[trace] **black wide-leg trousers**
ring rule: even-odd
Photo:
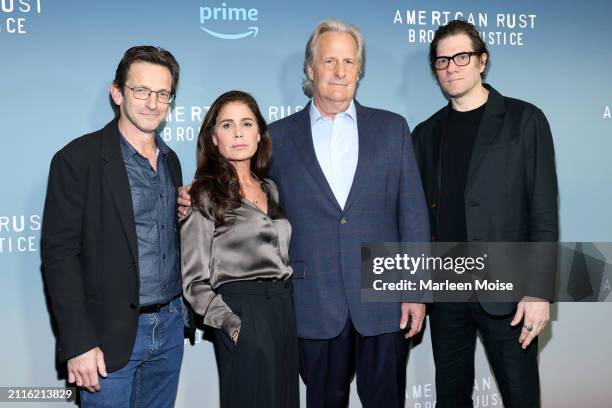
[[[219,287],[217,292],[221,294],[225,303],[241,318],[241,327],[238,340],[235,345],[228,336],[220,330],[215,329],[213,339],[219,373],[221,408],[299,408],[299,385],[297,339],[291,282],[285,281],[244,281],[227,283]]]

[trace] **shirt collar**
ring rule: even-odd
[[[169,151],[169,147],[167,145],[163,140],[157,132],[155,135],[155,140],[157,147],[159,151],[163,156],[167,155]]]
[[[120,130],[119,133],[121,149],[122,156],[124,161],[126,161],[130,160],[133,156],[138,154],[137,150],[127,141],[121,132]]]
[[[312,128],[319,120],[327,118],[319,112],[315,105],[314,100],[311,99],[311,102],[309,111],[311,123]],[[337,115],[344,115],[352,119],[356,124],[356,109],[354,99],[352,99],[350,104],[346,111],[338,113]]]
[[[138,151],[128,142],[120,131],[119,131],[121,150],[124,161],[128,161],[135,155],[139,155]],[[160,154],[164,157],[168,154],[169,148],[167,145],[159,135],[160,134],[156,133],[154,138],[158,150]]]

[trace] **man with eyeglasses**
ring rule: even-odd
[[[450,103],[414,129],[413,139],[429,210],[433,241],[454,242],[484,241],[509,242],[557,242],[558,236],[557,183],[552,135],[547,121],[541,110],[526,102],[502,96],[491,86],[483,83],[489,60],[489,52],[475,27],[467,22],[455,20],[438,29],[430,46],[430,62],[432,71]],[[505,406],[525,408],[540,406],[537,336],[549,321],[549,295],[532,288],[519,303],[434,303],[430,313],[431,333],[436,372],[436,407],[473,407],[472,396],[476,334],[480,333]]]
[[[137,46],[127,50],[119,64],[109,90],[118,116],[102,129],[74,140],[55,154],[51,163],[42,229],[42,259],[51,308],[58,330],[58,357],[67,363],[68,381],[81,387],[81,404],[86,407],[170,407],[174,405],[183,353],[183,328],[179,250],[176,222],[176,191],[183,181],[178,156],[163,142],[157,131],[164,120],[175,94],[179,76],[179,65],[170,52],[154,46]]]

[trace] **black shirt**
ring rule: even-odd
[[[448,242],[466,242],[467,238],[464,197],[464,193],[469,166],[475,139],[486,104],[478,108],[464,113],[450,109],[448,117],[443,126],[441,144],[441,180],[439,206],[439,217],[438,240]]]

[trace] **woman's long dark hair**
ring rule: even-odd
[[[197,149],[197,171],[190,192],[193,205],[211,215],[218,224],[225,224],[225,213],[239,207],[243,196],[235,168],[227,159],[220,154],[212,139],[214,129],[219,113],[224,106],[230,103],[243,103],[249,108],[256,118],[260,139],[255,153],[251,160],[250,166],[253,173],[262,180],[266,176],[270,165],[272,148],[267,125],[254,98],[249,94],[241,91],[233,90],[225,93],[218,97],[210,107],[205,117],[199,133]]]

